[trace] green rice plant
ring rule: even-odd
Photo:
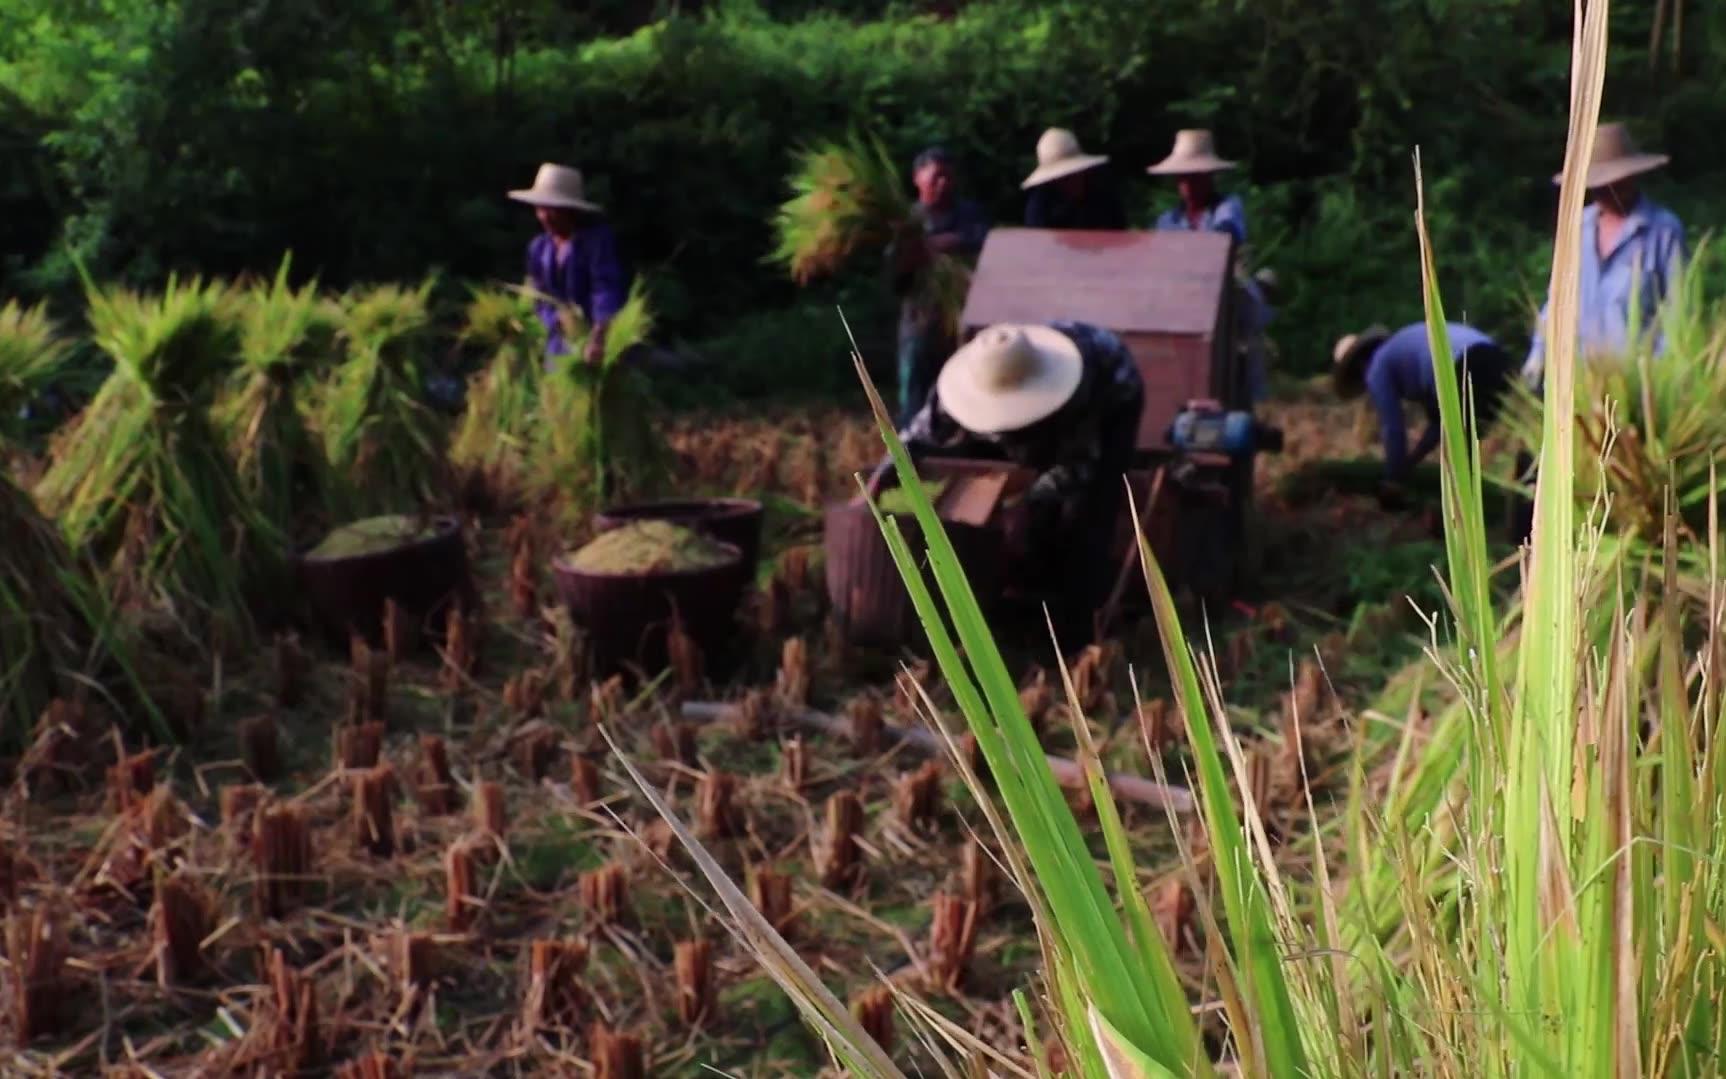
[[[626,353],[649,338],[654,320],[645,289],[638,283],[607,327],[602,356],[591,362],[584,358],[590,331],[575,308],[562,308],[567,351],[554,359],[555,369],[543,380],[532,435],[527,482],[530,494],[572,524],[607,500],[638,497],[653,489],[665,474],[668,452],[656,426],[651,392],[642,373],[621,362]]]
[[[776,245],[768,259],[784,267],[799,286],[836,274],[861,253],[881,251],[896,243],[911,242],[923,229],[894,160],[879,140],[854,133],[846,139],[818,143],[798,153],[788,183],[793,196],[780,206],[774,218]],[[963,261],[943,253],[935,253],[918,272],[912,284],[913,300],[926,309],[938,312],[950,333],[955,330],[969,287],[970,273]]]
[[[521,496],[529,466],[530,435],[537,419],[548,334],[536,313],[535,302],[542,298],[526,288],[475,288],[469,301],[461,341],[489,354],[487,365],[470,380],[465,409],[450,448],[450,463],[464,475],[463,487],[484,489],[491,499],[511,503]]]
[[[306,398],[313,378],[334,353],[334,313],[313,282],[297,290],[288,282],[290,259],[285,257],[274,280],[237,289],[240,324],[240,364],[213,413],[243,486],[262,514],[282,535],[306,537],[329,526],[331,480],[322,442],[313,431]]]
[[[414,288],[382,284],[351,293],[341,299],[338,329],[346,357],[324,387],[319,412],[326,458],[347,494],[347,512],[360,515],[407,512],[440,502],[447,488],[445,464],[446,424],[423,401],[425,358],[432,345],[430,298],[436,280],[429,278]]]
[[[243,640],[251,631],[249,600],[279,566],[285,541],[258,512],[228,458],[209,414],[213,386],[233,368],[239,343],[237,308],[228,288],[198,279],[171,278],[160,295],[146,295],[119,288],[87,287],[92,341],[114,361],[114,370],[81,416],[55,440],[51,463],[36,492],[44,510],[56,520],[74,549],[87,550],[109,566],[122,598],[174,611],[200,639],[219,626]]]

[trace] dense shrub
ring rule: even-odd
[[[357,279],[415,279],[436,268],[455,278],[518,277],[531,218],[501,196],[547,158],[586,168],[639,266],[653,273],[666,329],[675,336],[735,335],[740,317],[804,326],[805,315],[773,315],[798,297],[761,259],[789,155],[800,143],[866,123],[903,156],[936,139],[961,153],[974,191],[1005,221],[1020,212],[1019,182],[1041,127],[1061,122],[1115,155],[1141,221],[1169,194],[1137,171],[1164,152],[1174,128],[1198,121],[1217,128],[1225,150],[1247,161],[1259,256],[1275,263],[1290,293],[1276,331],[1289,361],[1304,364],[1328,336],[1412,293],[1409,153],[1419,145],[1457,215],[1454,236],[1438,238],[1467,311],[1516,334],[1553,201],[1544,181],[1561,152],[1568,10],[1532,0],[1347,0],[1319,7],[1283,0],[1143,7],[1105,0],[934,2],[515,0],[405,6],[386,0],[308,0],[291,4],[212,0],[14,0],[0,15],[0,143],[9,149],[0,182],[6,292],[51,293],[71,285],[73,251],[103,275],[150,282],[175,268],[225,274],[270,268],[290,248],[297,267],[339,287]],[[1639,116],[1646,138],[1675,147],[1679,171],[1726,166],[1704,137],[1726,113],[1726,91],[1701,62],[1726,36],[1726,15],[1692,12],[1677,52],[1649,65],[1652,5],[1621,5],[1610,109]]]

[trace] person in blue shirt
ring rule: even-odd
[[[1348,400],[1366,392],[1378,416],[1385,462],[1385,478],[1380,490],[1381,501],[1393,505],[1401,500],[1401,488],[1412,470],[1436,448],[1440,433],[1440,412],[1427,325],[1418,321],[1391,333],[1380,325],[1339,339],[1333,351],[1335,390]],[[1509,356],[1487,335],[1470,325],[1447,323],[1448,338],[1460,387],[1472,391],[1476,429],[1483,430],[1495,419],[1514,368]],[[1428,421],[1420,438],[1411,450],[1404,418],[1404,403],[1418,404]]]
[[[1583,210],[1578,339],[1578,358],[1624,350],[1633,336],[1650,328],[1664,300],[1675,290],[1685,256],[1685,231],[1677,216],[1641,193],[1635,178],[1666,165],[1667,155],[1639,152],[1622,123],[1599,126],[1586,175],[1592,202]],[[1543,307],[1522,376],[1531,387],[1538,387],[1543,380],[1548,304]]]
[[[1127,228],[1127,218],[1120,194],[1107,167],[1109,156],[1086,154],[1072,131],[1050,127],[1039,139],[1036,150],[1038,166],[1020,185],[1027,193],[1024,224],[1031,228],[1083,230],[1123,230]]]
[[[1200,129],[1179,130],[1170,155],[1147,169],[1149,175],[1174,178],[1181,202],[1158,216],[1154,225],[1158,231],[1205,231],[1225,233],[1233,238],[1237,255],[1236,278],[1237,340],[1246,354],[1250,396],[1255,401],[1262,400],[1268,390],[1264,338],[1273,314],[1262,282],[1246,271],[1244,252],[1248,239],[1247,215],[1240,197],[1219,192],[1215,180],[1216,174],[1236,168],[1236,163],[1218,156],[1211,131]]]
[[[912,174],[917,200],[913,209],[915,229],[895,242],[889,259],[895,293],[902,298],[897,340],[900,401],[899,422],[906,422],[923,405],[944,362],[956,345],[939,309],[925,296],[916,295],[917,274],[938,254],[969,260],[978,256],[989,228],[989,218],[978,202],[958,196],[956,170],[949,152],[938,146],[926,149],[914,160]]]

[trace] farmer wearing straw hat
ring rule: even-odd
[[[1035,564],[1050,571],[1058,585],[1055,617],[1065,644],[1089,633],[1091,615],[1105,598],[1111,581],[1111,550],[1124,475],[1132,459],[1145,396],[1138,368],[1123,342],[1112,332],[1084,323],[1058,322],[1047,325],[997,325],[984,329],[947,360],[925,405],[899,434],[914,459],[931,454],[1010,461],[1037,473],[1025,495],[1029,545]],[[873,472],[869,488],[875,492],[894,475],[890,457]]]
[[[1673,291],[1685,256],[1684,226],[1674,214],[1640,193],[1636,178],[1666,165],[1667,155],[1639,152],[1623,123],[1603,124],[1596,131],[1586,179],[1592,202],[1583,210],[1580,273],[1579,356],[1620,351],[1652,324],[1664,299]],[[1543,305],[1523,376],[1532,387],[1542,382],[1545,351],[1544,327],[1549,305]]]
[[[1127,227],[1126,215],[1119,194],[1105,168],[1109,161],[1109,156],[1086,154],[1072,131],[1050,127],[1040,138],[1036,147],[1037,166],[1021,185],[1028,193],[1025,212],[1025,226],[1033,228],[1093,230],[1121,230]]]
[[[1201,128],[1178,131],[1170,155],[1147,169],[1149,175],[1174,177],[1182,204],[1159,215],[1155,226],[1158,231],[1207,231],[1227,233],[1234,238],[1236,257],[1238,339],[1247,353],[1251,397],[1260,401],[1267,391],[1264,333],[1273,315],[1262,282],[1246,271],[1244,253],[1248,235],[1245,207],[1237,196],[1220,194],[1215,183],[1215,174],[1235,168],[1237,163],[1221,158],[1215,150],[1212,133]]]
[[[1381,325],[1339,338],[1333,350],[1333,384],[1339,396],[1349,400],[1366,391],[1378,416],[1385,458],[1385,477],[1380,489],[1380,502],[1390,509],[1402,502],[1402,489],[1410,472],[1436,448],[1440,432],[1440,412],[1432,356],[1426,324],[1418,321],[1391,333]],[[1448,322],[1447,335],[1457,375],[1465,392],[1471,392],[1477,429],[1485,430],[1496,416],[1513,371],[1511,358],[1488,336],[1469,325]],[[1418,405],[1426,416],[1426,428],[1411,452],[1408,446],[1403,410],[1405,402]]]
[[[602,208],[587,199],[582,174],[574,168],[548,163],[541,166],[530,188],[509,191],[508,198],[532,206],[544,231],[527,245],[527,274],[532,287],[547,298],[578,307],[592,328],[584,358],[593,363],[602,357],[607,326],[626,301],[629,283],[612,228],[599,216]],[[548,333],[547,355],[561,355],[568,351],[555,303],[543,301],[537,305],[537,312]]]
[[[955,163],[946,148],[933,145],[920,153],[913,162],[912,175],[917,198],[914,210],[915,224],[922,226],[895,242],[889,261],[893,271],[894,291],[902,297],[897,341],[900,400],[899,422],[904,424],[925,401],[938,371],[955,346],[940,309],[912,294],[916,274],[937,254],[971,259],[979,253],[989,228],[989,218],[978,202],[958,196]]]

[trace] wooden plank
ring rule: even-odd
[[[1036,323],[1067,319],[1092,323],[1117,331],[1208,337],[1215,332],[1232,278],[1232,238],[1221,233],[1132,231],[1102,232],[999,228],[991,231],[980,254],[961,321],[968,330],[1002,322]]]
[[[1003,499],[1009,476],[1005,469],[986,474],[951,477],[936,506],[938,515],[944,520],[980,527],[988,525],[992,520]]]

